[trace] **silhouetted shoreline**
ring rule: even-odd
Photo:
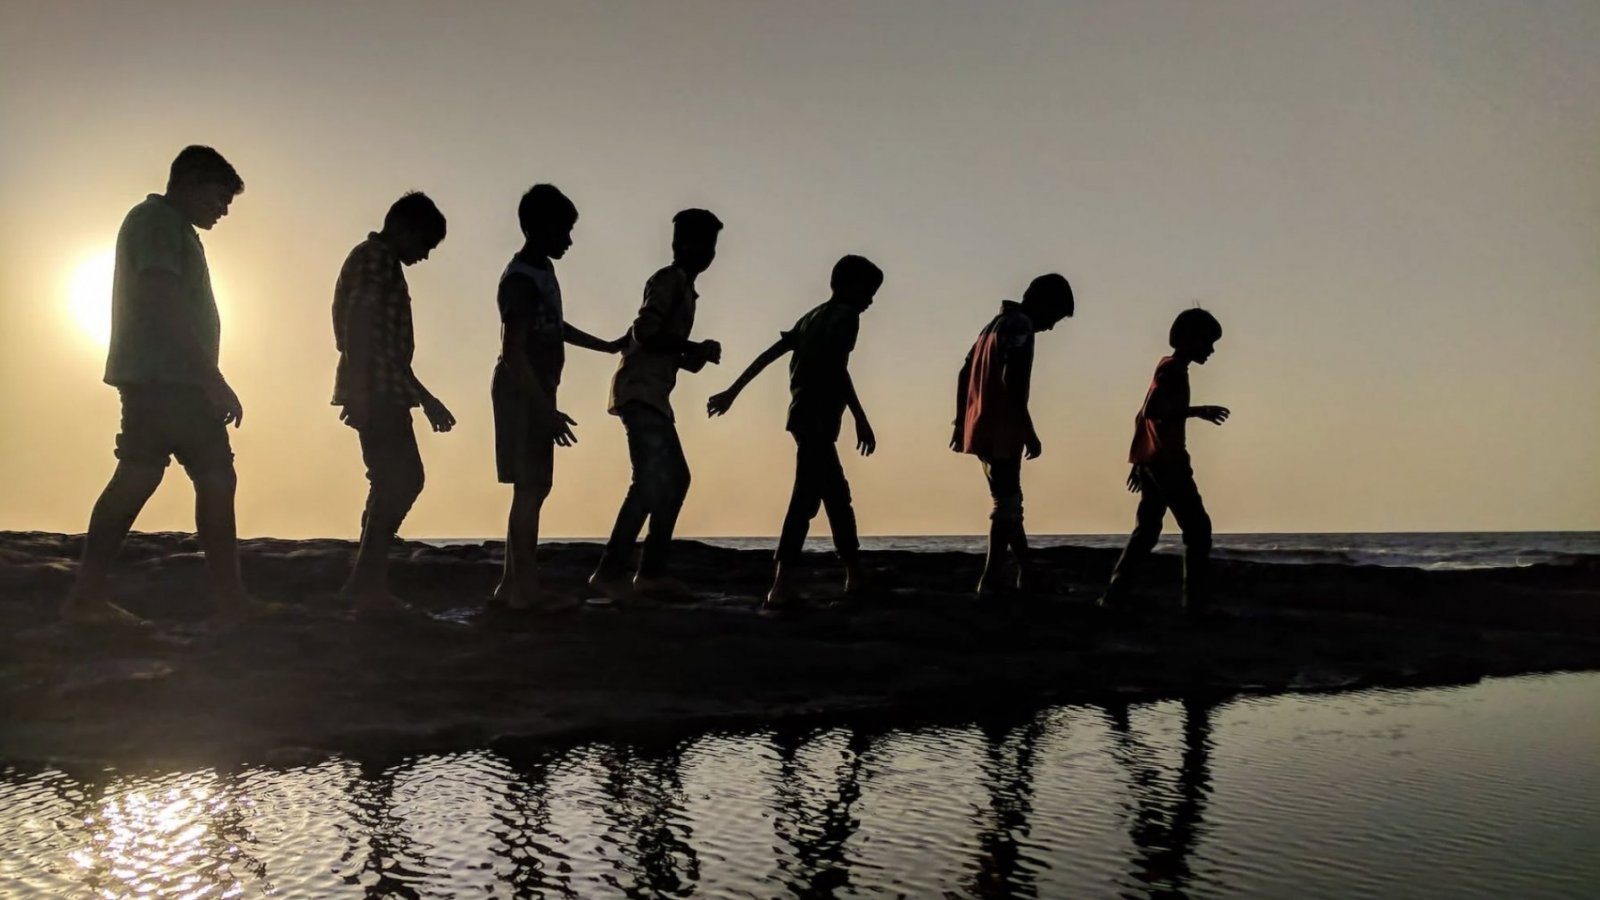
[[[809,719],[907,721],[963,717],[1004,705],[1462,683],[1489,676],[1600,667],[1600,583],[1594,563],[1464,571],[1218,561],[1216,574],[1223,622],[1190,626],[1166,612],[1143,624],[1110,624],[1088,609],[1117,551],[1067,547],[1037,551],[1046,595],[1013,607],[979,603],[970,598],[983,559],[968,553],[865,552],[864,561],[886,589],[867,603],[773,618],[756,614],[772,564],[770,553],[679,542],[673,553],[699,596],[694,602],[530,617],[478,611],[500,575],[502,544],[449,547],[403,542],[392,555],[395,590],[442,621],[375,624],[354,621],[335,598],[356,546],[350,541],[249,539],[240,543],[245,577],[258,597],[287,607],[280,616],[228,629],[206,619],[204,562],[190,534],[133,534],[119,559],[118,601],[159,625],[152,634],[64,627],[55,621],[55,605],[70,584],[82,537],[0,532],[0,760],[133,765],[298,761],[336,752],[360,756],[463,749],[495,743]],[[541,548],[541,571],[556,586],[578,586],[599,559],[600,545],[553,543]],[[1156,556],[1141,594],[1169,606],[1176,598],[1178,559]],[[808,558],[798,586],[822,601],[839,591],[833,565]]]

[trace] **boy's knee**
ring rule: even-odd
[[[1213,539],[1212,524],[1209,516],[1202,514],[1190,522],[1184,524],[1187,526],[1183,529],[1183,542],[1186,547],[1198,549],[1210,549]]]
[[[992,521],[1008,523],[1020,523],[1023,519],[1023,495],[1019,492],[995,496],[991,517]]]
[[[221,494],[233,494],[237,487],[237,474],[231,462],[225,465],[217,465],[202,471],[189,471],[189,475],[198,492]]]

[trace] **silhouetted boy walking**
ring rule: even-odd
[[[1171,327],[1168,340],[1174,352],[1160,361],[1137,419],[1130,455],[1131,470],[1126,482],[1129,490],[1141,494],[1134,530],[1112,574],[1107,591],[1098,603],[1109,610],[1126,605],[1138,570],[1159,539],[1166,513],[1170,508],[1184,536],[1184,609],[1191,614],[1205,613],[1209,605],[1209,556],[1212,544],[1212,525],[1195,483],[1186,441],[1186,420],[1193,416],[1220,426],[1231,413],[1221,406],[1190,406],[1189,363],[1205,364],[1223,333],[1219,321],[1204,309],[1195,308],[1179,313]]]
[[[707,363],[719,364],[722,349],[716,340],[690,341],[697,306],[696,280],[713,262],[722,221],[705,209],[687,209],[674,216],[673,263],[652,275],[645,286],[643,303],[629,333],[629,341],[612,382],[609,411],[623,419],[633,476],[602,558],[589,582],[610,600],[628,600],[633,591],[666,596],[685,596],[689,589],[667,576],[669,551],[675,525],[690,483],[690,473],[676,428],[670,397],[680,369],[698,373]],[[647,518],[650,524],[631,589],[627,570],[633,547]]]
[[[551,611],[574,604],[572,598],[541,588],[535,557],[543,503],[552,488],[555,446],[568,447],[577,441],[571,429],[577,422],[558,409],[557,394],[565,362],[565,343],[606,354],[620,351],[624,340],[604,341],[568,324],[553,261],[562,258],[570,247],[578,212],[571,200],[551,184],[539,184],[526,191],[518,205],[518,218],[525,242],[500,276],[497,300],[502,326],[502,350],[494,372],[491,394],[495,421],[497,475],[500,482],[513,485],[503,574],[490,602],[510,609]]]
[[[864,257],[849,255],[840,259],[831,273],[832,298],[805,314],[752,362],[729,389],[708,399],[708,415],[717,416],[727,412],[746,385],[781,356],[789,352],[791,399],[786,426],[797,446],[795,482],[777,550],[775,578],[766,603],[777,609],[797,601],[791,582],[793,567],[800,561],[809,525],[821,507],[826,509],[836,549],[847,570],[847,594],[859,592],[864,585],[856,520],[849,487],[836,447],[845,408],[853,412],[859,452],[868,457],[876,450],[875,436],[848,373],[848,359],[857,341],[860,314],[870,307],[883,279],[883,271]]]
[[[952,449],[979,457],[993,501],[986,562],[977,590],[980,597],[992,596],[1005,590],[1003,571],[1007,548],[1013,553],[1019,570],[1015,586],[1021,591],[1031,587],[1032,571],[1023,519],[1023,496],[1020,481],[1022,460],[1038,458],[1043,449],[1028,408],[1036,332],[1050,331],[1060,320],[1074,314],[1074,297],[1068,281],[1057,273],[1034,278],[1019,303],[1003,300],[999,314],[981,331],[966,358],[958,378]]]
[[[387,211],[381,231],[370,234],[346,256],[335,289],[331,316],[339,355],[332,404],[341,407],[341,420],[357,432],[370,489],[363,514],[360,545],[352,572],[342,592],[360,615],[404,612],[407,608],[388,591],[388,554],[398,530],[424,486],[424,469],[412,422],[412,409],[420,407],[435,432],[450,432],[456,421],[447,408],[423,385],[412,370],[414,343],[412,304],[403,268],[425,260],[446,236],[446,220],[432,200],[418,191],[399,198]]]
[[[76,582],[62,606],[62,616],[72,621],[143,624],[140,619],[110,601],[108,581],[115,556],[140,511],[157,488],[172,457],[184,467],[196,490],[196,526],[219,611],[236,615],[253,608],[240,577],[234,504],[236,477],[226,425],[242,425],[242,403],[219,371],[220,322],[203,247],[196,229],[211,229],[227,212],[244,184],[234,168],[211,147],[189,146],[172,161],[165,194],[151,194],[127,214],[117,236],[112,293],[112,326],[104,381],[118,389],[121,399],[121,429],[116,439],[117,468],[93,507]]]

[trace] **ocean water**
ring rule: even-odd
[[[133,897],[1252,897],[1580,898],[1600,896],[1600,673],[1503,678],[1465,687],[1047,708],[1003,718],[934,727],[721,731],[644,744],[611,742],[419,756],[383,765],[336,757],[293,768],[137,772],[0,767],[0,896]]]
[[[1560,532],[1362,533],[1324,533],[1216,534],[1215,553],[1220,558],[1291,564],[1334,564],[1412,567],[1430,569],[1466,569],[1516,567],[1540,564],[1568,564],[1600,559],[1600,531]],[[945,551],[983,553],[985,536],[864,536],[862,545],[869,550]],[[1077,535],[1029,535],[1035,547],[1068,546],[1120,549],[1128,539],[1126,534]],[[697,539],[713,545],[744,549],[772,550],[777,539],[769,537],[713,537]],[[1163,535],[1156,552],[1181,553],[1181,536],[1171,531]],[[806,549],[822,552],[833,549],[827,536],[811,536]],[[441,539],[427,542],[441,545],[479,543],[482,539]]]

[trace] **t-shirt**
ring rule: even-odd
[[[1186,446],[1186,414],[1191,400],[1187,364],[1169,356],[1160,360],[1143,404],[1136,417],[1136,427],[1129,457],[1131,463],[1147,465],[1189,461]]]
[[[694,323],[698,295],[688,274],[676,266],[668,266],[656,272],[646,283],[643,302],[630,331],[630,339],[612,381],[608,412],[618,414],[621,407],[630,402],[642,402],[673,418],[670,395],[675,385],[683,354],[680,349],[659,349],[658,342],[664,341],[676,346],[688,340]]]
[[[959,421],[960,433],[958,445],[961,451],[986,459],[1005,460],[1021,458],[1029,432],[1026,405],[1008,381],[1031,371],[1034,348],[1034,324],[1017,302],[1003,301],[999,314],[982,329],[969,353],[966,366],[967,375]]]
[[[858,337],[860,310],[844,302],[831,299],[804,314],[790,330],[782,334],[792,350],[789,364],[791,397],[786,427],[793,434],[836,440],[840,431],[842,416],[847,405],[849,378],[847,366]]]
[[[503,330],[518,324],[526,324],[524,347],[533,371],[541,386],[554,398],[560,382],[565,359],[564,316],[560,286],[553,267],[548,260],[530,260],[519,254],[511,260],[500,279],[497,300]]]
[[[104,382],[117,386],[148,384],[199,384],[218,367],[220,341],[220,318],[213,294],[203,247],[194,227],[177,208],[160,195],[151,194],[127,214],[117,235],[112,292],[112,325]],[[171,309],[150,308],[136,290],[141,274],[152,271],[165,271],[178,277],[180,288]],[[194,345],[198,355],[192,358],[176,349],[188,343]]]

